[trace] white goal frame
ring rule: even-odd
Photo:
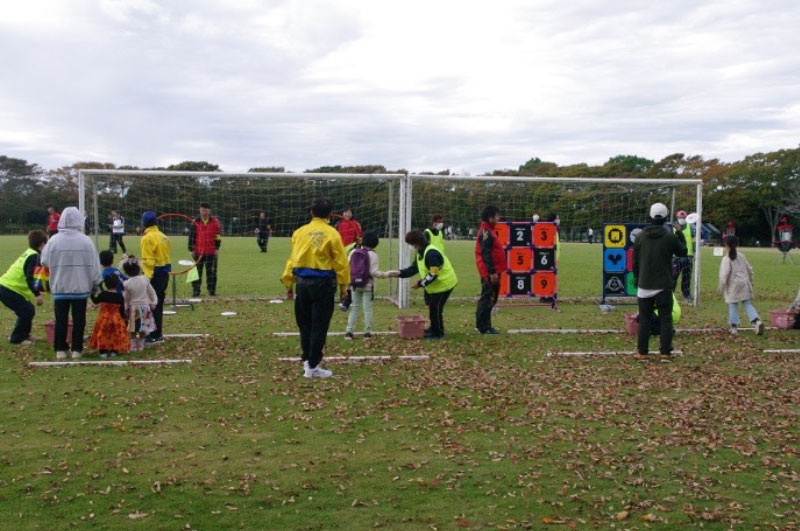
[[[407,216],[410,206],[407,186],[410,180],[406,174],[392,173],[359,174],[347,173],[301,173],[279,172],[246,172],[149,170],[81,169],[78,173],[78,189],[79,209],[83,215],[87,216],[87,193],[94,195],[95,191],[87,190],[87,178],[94,175],[105,176],[144,176],[169,178],[174,177],[200,177],[209,176],[225,178],[277,178],[330,180],[334,179],[349,180],[381,180],[399,183],[399,197],[395,198],[392,192],[394,188],[390,186],[387,215],[388,224],[392,232],[396,231],[398,243],[397,252],[397,262],[400,269],[407,267],[410,263],[409,247],[403,238],[410,228],[410,220]],[[400,308],[408,308],[409,298],[409,285],[407,279],[398,279],[398,289],[391,300]],[[95,221],[92,231],[97,244],[99,238],[99,216],[97,210],[97,201],[93,201],[94,209],[92,213]],[[390,265],[393,260],[393,250],[391,245],[388,252]],[[313,197],[308,197],[309,206]]]
[[[454,175],[409,174],[406,189],[407,196],[406,201],[407,210],[405,217],[409,222],[409,231],[412,213],[410,208],[413,203],[413,181],[473,181],[503,183],[540,183],[563,184],[588,184],[649,185],[667,187],[673,187],[670,209],[670,216],[674,216],[675,191],[678,186],[695,187],[696,194],[697,234],[695,241],[694,265],[692,275],[693,306],[698,306],[700,297],[700,283],[703,201],[702,203],[703,181],[699,179],[655,179],[633,178],[597,178],[575,177],[502,177],[487,175],[466,176]]]

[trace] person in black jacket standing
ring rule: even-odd
[[[645,323],[650,323],[653,312],[657,308],[660,319],[660,353],[662,362],[670,362],[672,358],[672,337],[673,333],[672,312],[673,299],[672,291],[675,281],[673,277],[672,266],[673,257],[685,257],[687,253],[685,239],[682,233],[669,230],[664,225],[670,212],[663,203],[654,203],[650,209],[651,225],[643,229],[634,242],[633,267],[634,282],[637,287],[637,294],[640,322],[637,345],[637,360],[642,361],[648,360],[650,329]]]
[[[261,253],[266,253],[267,251],[268,244],[272,229],[266,216],[266,212],[262,211],[261,210],[258,221],[258,225],[256,229],[257,241]]]

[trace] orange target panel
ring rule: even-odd
[[[529,272],[532,268],[533,257],[532,256],[532,250],[529,248],[512,248],[508,253],[508,266],[511,271],[518,272]]]
[[[552,297],[556,292],[556,275],[552,272],[538,272],[533,275],[532,282],[532,288],[533,292],[536,297]]]
[[[533,238],[534,246],[542,248],[554,247],[556,244],[556,225],[553,223],[535,223],[533,229]]]
[[[506,223],[498,223],[495,227],[495,232],[497,236],[499,242],[501,246],[506,247],[509,245],[510,239],[510,226]]]
[[[498,296],[503,297],[507,297],[510,291],[509,277],[507,273],[502,273],[500,277],[499,284],[500,287]]]

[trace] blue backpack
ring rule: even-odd
[[[349,259],[351,286],[357,288],[363,288],[367,286],[371,280],[370,269],[370,261],[369,252],[365,249],[360,247],[353,250]]]

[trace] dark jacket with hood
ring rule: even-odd
[[[672,267],[672,260],[674,256],[683,257],[687,256],[687,248],[683,234],[668,230],[661,222],[645,227],[634,243],[633,254],[633,273],[635,285],[639,288],[651,290],[660,289],[673,290],[674,282]]]

